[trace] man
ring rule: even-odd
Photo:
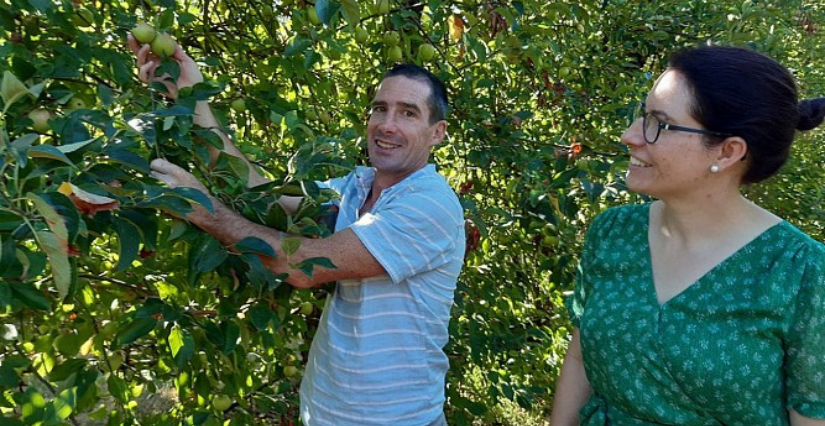
[[[430,149],[445,138],[447,99],[443,83],[423,68],[403,64],[386,73],[376,93],[367,128],[368,153],[372,167],[359,167],[348,175],[322,184],[340,193],[339,213],[334,234],[324,239],[303,239],[297,252],[288,256],[281,251],[282,233],[247,220],[213,199],[214,215],[198,207],[186,218],[229,247],[250,235],[263,239],[276,250],[276,257],[264,259],[264,264],[276,273],[289,272],[288,283],[302,289],[337,280],[335,291],[329,298],[311,348],[301,388],[301,415],[304,425],[346,425],[443,426],[444,379],[449,364],[443,349],[448,339],[448,326],[455,285],[464,257],[464,225],[462,209],[453,191],[428,161]],[[130,44],[137,55],[141,80],[163,80],[173,97],[178,89],[204,80],[195,63],[177,46],[173,58],[181,65],[181,74],[176,83],[153,77],[159,60],[130,38]],[[172,187],[190,187],[209,193],[191,173],[160,158],[151,163],[154,176]],[[290,266],[312,257],[328,257],[337,269],[316,268],[311,278]],[[219,124],[204,101],[196,106],[196,124],[215,129]],[[287,211],[294,211],[301,199],[287,196],[279,200]],[[227,153],[243,157],[225,134],[219,131]],[[267,182],[263,176],[250,172],[250,185]]]

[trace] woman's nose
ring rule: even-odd
[[[625,131],[622,135],[620,140],[623,144],[628,145],[641,145],[645,144],[642,126],[642,117],[634,121]]]

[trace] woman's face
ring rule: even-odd
[[[703,135],[674,130],[660,130],[658,138],[652,145],[646,142],[643,133],[641,116],[622,134],[621,141],[629,147],[630,159],[626,180],[629,189],[661,199],[709,190],[710,169],[718,155],[718,149],[705,147],[702,142]],[[661,75],[646,99],[646,111],[654,116],[661,123],[683,126],[698,129],[704,129],[689,113],[693,100],[689,86],[683,76],[677,71],[669,69]]]

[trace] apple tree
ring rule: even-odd
[[[362,139],[371,98],[382,74],[396,62],[422,63],[447,82],[451,100],[449,139],[432,157],[461,198],[467,219],[467,259],[458,287],[450,331],[447,415],[449,424],[528,424],[528,416],[546,416],[570,328],[562,302],[572,286],[580,243],[590,219],[610,205],[643,200],[624,188],[625,150],[617,140],[630,119],[631,105],[643,97],[673,49],[708,42],[748,45],[775,57],[793,70],[806,97],[823,94],[823,6],[814,1],[711,0],[646,2],[620,0],[540,1],[275,0],[123,0],[8,0],[0,5],[0,181],[0,412],[12,425],[57,424],[245,425],[297,423],[297,385],[327,290],[294,291],[259,261],[273,249],[254,237],[227,248],[180,218],[194,204],[211,207],[201,192],[166,188],[150,176],[148,162],[162,156],[197,173],[216,197],[249,219],[296,235],[321,237],[329,234],[327,203],[333,196],[313,184],[367,162]],[[823,241],[821,131],[803,137],[789,167],[769,184],[747,189],[749,195]],[[125,37],[131,31],[163,56],[166,36],[178,41],[200,65],[208,80],[169,98],[163,85],[140,84]],[[209,147],[220,143],[213,131],[193,124],[193,105],[208,99],[226,132],[273,183],[247,191],[247,165],[228,155],[210,162]],[[297,215],[289,216],[273,202],[284,193],[306,197]],[[179,75],[175,64],[166,60],[159,72]]]

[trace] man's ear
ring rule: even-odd
[[[719,146],[719,154],[716,160],[715,164],[722,168],[722,169],[734,166],[745,159],[748,151],[748,146],[746,141],[742,138],[738,136],[732,136],[725,139]]]
[[[434,146],[439,144],[443,141],[446,136],[447,122],[446,120],[442,120],[434,125],[434,132],[432,137],[430,141],[430,146]]]

